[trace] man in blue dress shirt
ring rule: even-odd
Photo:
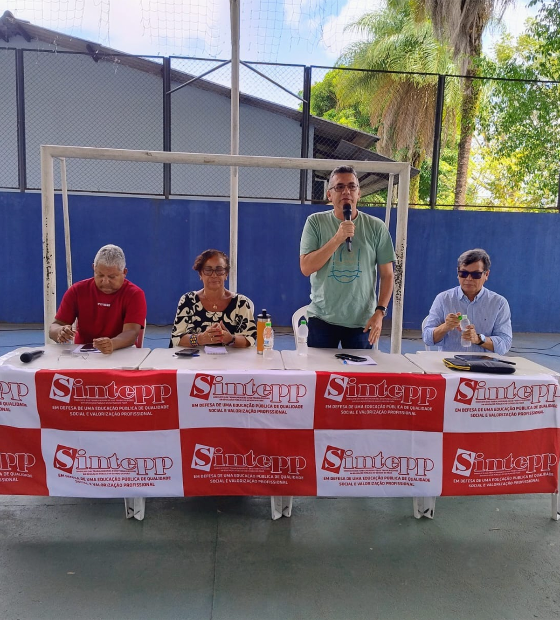
[[[512,341],[511,314],[508,301],[502,296],[483,287],[490,274],[490,256],[482,249],[472,249],[461,254],[458,259],[458,286],[438,294],[433,303],[423,328],[422,339],[427,346],[439,346],[445,351],[464,351],[461,342],[460,315],[467,315],[469,324],[462,337],[471,342],[470,351],[483,353],[489,351],[503,355],[510,349]]]

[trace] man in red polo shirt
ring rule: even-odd
[[[144,292],[126,278],[125,255],[120,247],[113,245],[105,245],[98,251],[93,264],[94,277],[80,281],[71,286],[64,295],[49,332],[50,339],[60,343],[69,342],[73,337],[76,344],[91,343],[103,353],[109,354],[114,350],[134,345],[140,331],[144,328],[147,310]],[[71,325],[77,320],[75,332]]]

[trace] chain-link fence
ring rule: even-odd
[[[460,77],[262,63],[240,63],[240,104],[239,153],[247,155],[410,162],[414,166],[409,203],[420,208],[503,208],[556,210],[558,201],[558,163],[560,159],[560,89],[558,83],[487,78],[468,80]],[[229,154],[231,138],[231,65],[229,61],[176,57],[169,58],[8,49],[0,49],[0,144],[4,156],[0,160],[0,188],[37,190],[40,186],[40,144],[54,144]],[[73,160],[68,165],[68,187],[73,191],[228,198],[230,192],[229,169],[219,166],[188,166]],[[328,172],[242,168],[239,172],[239,198],[324,202]],[[371,174],[361,178],[362,199],[365,204],[383,204],[389,175]]]
[[[2,155],[0,159],[0,187],[13,189],[19,187],[18,176],[18,124],[17,103],[18,99],[16,89],[16,50],[0,50],[0,97],[0,148]]]
[[[40,171],[39,150],[40,144],[52,144],[117,148],[162,150],[162,98],[161,63],[139,58],[133,60],[148,67],[153,66],[153,72],[137,69],[127,64],[128,56],[97,57],[95,62],[88,54],[34,52],[24,54],[27,170],[27,182],[30,189],[40,189]],[[152,194],[161,193],[162,167],[128,162],[108,162],[88,160],[75,160],[70,163],[68,170],[68,189],[76,191]]]

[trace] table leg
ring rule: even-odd
[[[145,498],[137,497],[133,498],[124,498],[125,510],[125,514],[127,519],[133,518],[140,521],[144,519],[145,513]]]
[[[292,508],[292,504],[293,496],[271,496],[271,516],[272,520],[276,520],[282,517],[282,516],[289,517],[291,516]]]
[[[557,491],[551,494],[551,507],[552,511],[551,518],[556,521],[560,520],[559,502],[559,498],[558,489]]]
[[[414,517],[418,519],[424,517],[428,518],[433,519],[435,510],[436,497],[413,497],[413,507]]]

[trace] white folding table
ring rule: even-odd
[[[52,369],[56,370],[63,369],[103,369],[136,370],[151,351],[147,348],[137,348],[133,346],[117,350],[110,354],[86,352],[77,354],[72,353],[79,345],[48,344],[37,347],[21,347],[3,356],[0,360],[0,365],[7,365],[19,368],[38,369]],[[39,350],[45,351],[42,355],[27,363],[20,361],[21,353],[27,353]]]
[[[153,349],[147,357],[142,362],[139,367],[140,370],[166,369],[179,370],[187,370],[191,369],[206,370],[284,370],[284,365],[280,351],[273,350],[270,358],[257,354],[255,347],[241,348],[226,347],[227,353],[219,355],[205,352],[205,347],[200,347],[198,357],[185,357],[174,355],[178,348]]]
[[[288,370],[305,370],[339,372],[368,373],[417,373],[421,371],[401,354],[390,354],[371,349],[329,349],[309,348],[307,356],[303,356],[292,350],[285,350],[281,351],[284,367]],[[349,354],[357,356],[369,356],[375,361],[376,365],[369,365],[345,364],[339,359],[334,356],[341,353]]]
[[[400,354],[390,354],[371,349],[331,349],[309,348],[307,356],[302,356],[292,350],[282,350],[282,357],[286,370],[296,369],[305,370],[339,372],[343,371],[357,373],[424,373],[418,367]],[[414,497],[413,502],[413,511],[416,518],[426,517],[433,518],[435,503],[435,498]],[[369,356],[377,363],[374,365],[367,365],[345,364],[339,359],[334,356],[340,353],[345,353],[357,356]],[[291,515],[292,497],[281,497],[282,510],[286,511],[285,517]]]
[[[185,357],[174,355],[178,348],[154,349],[140,365],[140,370],[164,369],[183,370],[207,370],[211,371],[222,370],[285,370],[282,357],[279,351],[273,350],[270,355],[259,355],[254,347],[244,348],[226,347],[226,354],[212,354],[212,349],[201,347],[197,357]],[[283,505],[286,498],[274,496],[271,499],[271,515],[273,520],[291,515],[291,497],[288,506]],[[144,516],[145,498],[135,498],[131,500],[130,515],[127,510],[127,518],[134,517],[141,520]]]
[[[452,358],[456,355],[461,355],[465,352],[420,351],[416,353],[405,354],[406,358],[427,374],[431,374],[454,373],[455,371],[445,366],[443,362],[443,358]],[[516,356],[501,356],[497,354],[488,352],[484,354],[497,359],[503,359],[515,363],[515,373],[512,375],[531,375],[544,374],[556,377],[560,376],[560,373],[525,358]]]
[[[464,352],[422,351],[418,351],[417,353],[405,354],[406,358],[415,364],[420,369],[427,374],[435,374],[454,373],[455,371],[447,367],[443,362],[443,358],[451,358],[457,355],[466,354]],[[543,374],[552,376],[558,378],[560,373],[525,358],[517,356],[501,356],[495,353],[488,352],[484,354],[497,359],[505,358],[508,361],[515,362],[515,372],[508,376],[525,375],[538,375]],[[560,520],[560,505],[558,492],[551,494],[551,502],[552,518],[557,521]],[[432,510],[432,514],[435,507],[435,497],[433,498],[419,498],[423,500],[423,506],[419,506],[419,510]]]
[[[87,352],[73,353],[79,345],[61,344],[48,344],[38,347],[25,347],[19,348],[3,356],[0,360],[0,365],[9,365],[14,367],[34,369],[69,370],[100,369],[137,370],[142,362],[151,351],[147,348],[138,348],[133,346],[114,351],[110,354],[105,354],[98,352]],[[126,518],[144,519],[145,502],[143,498],[124,498]],[[38,350],[45,351],[42,355],[27,363],[20,361],[21,354]]]

